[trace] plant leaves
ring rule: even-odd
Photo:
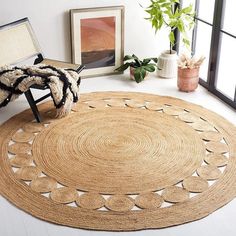
[[[136,64],[138,67],[142,66],[142,62],[137,58],[138,59],[134,59]]]
[[[193,10],[193,6],[191,3],[189,6],[182,9],[181,12],[185,14],[191,14]]]
[[[135,59],[139,60],[137,56],[134,54],[132,54],[132,58]]]
[[[124,64],[119,67],[115,69],[115,71],[122,72],[126,70],[131,64],[132,63],[126,63]]]
[[[183,43],[188,47],[190,47],[190,41],[188,39],[184,38],[183,39]]]
[[[177,8],[174,8],[175,4],[179,4],[180,0],[150,0],[151,4],[145,10],[148,15],[147,19],[151,22],[152,27],[155,29],[155,33],[160,30],[163,26],[165,26],[170,29],[169,30],[170,32],[169,36],[170,44],[173,46],[175,43],[175,37],[173,32],[171,32],[177,28],[178,29],[180,33],[184,34],[184,36],[180,38],[188,40],[187,33],[187,31],[192,29],[195,23],[194,20],[194,16],[195,14],[192,3],[188,5],[188,6],[181,9]],[[188,41],[183,41],[185,45],[189,44]]]
[[[147,65],[152,61],[156,63],[158,62],[158,58],[147,58],[145,59],[144,59],[142,64],[145,65]]]
[[[175,36],[173,31],[171,31],[169,35],[169,39],[171,44],[174,45],[175,43]]]
[[[141,68],[141,72],[142,78],[143,81],[147,73],[145,69],[143,68]]]
[[[151,60],[152,59],[148,58],[143,60],[142,65],[147,65]]]
[[[151,58],[152,61],[156,63],[158,62],[158,58]]]
[[[142,81],[141,70],[142,69],[138,68],[134,70],[134,77],[136,82],[139,83]]]
[[[155,67],[154,65],[148,65],[143,67],[146,71],[150,72],[154,72],[156,68]]]
[[[126,55],[123,60],[124,61],[130,60],[135,58],[132,57],[134,56]]]
[[[139,83],[144,80],[145,76],[146,76],[146,72],[145,69],[144,69],[141,67],[137,68],[134,70],[134,77],[136,82]]]

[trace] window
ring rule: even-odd
[[[200,72],[200,77],[205,81],[207,80],[209,65],[210,47],[211,43],[212,27],[212,26],[200,21],[198,21],[197,26],[197,31],[195,39],[196,42],[194,52],[195,50],[195,54],[199,56],[204,55],[206,58],[203,65],[202,66]]]
[[[236,7],[236,0],[193,0],[196,12],[196,26],[193,32],[192,41],[192,48],[193,54],[206,56],[206,60],[201,68],[200,77],[200,84],[202,85],[229,105],[236,109],[236,79],[235,70],[236,64],[233,60],[234,56],[236,53],[236,29],[235,25],[236,17],[235,11]],[[183,7],[190,2],[186,0],[182,0],[181,3]]]
[[[223,33],[221,33],[220,38],[221,36],[221,41],[220,56],[219,61],[217,78],[216,85],[216,89],[220,91],[222,93],[227,96],[232,100],[234,100],[236,82],[235,65],[236,67],[235,61],[236,60],[232,59],[232,55],[236,55],[236,39]]]

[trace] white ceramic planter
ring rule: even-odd
[[[162,52],[158,59],[158,68],[157,73],[159,77],[166,78],[172,78],[177,77],[177,61],[178,59],[176,51],[172,50],[170,55],[170,51],[169,50],[165,50],[167,51]]]

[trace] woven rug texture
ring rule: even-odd
[[[30,110],[25,111],[13,117],[0,126],[0,147],[1,151],[0,166],[0,194],[19,208],[38,218],[54,223],[78,228],[113,231],[127,231],[168,227],[193,221],[203,218],[226,204],[236,196],[236,127],[215,113],[197,105],[192,104],[176,98],[140,93],[114,92],[101,92],[81,95],[80,101],[69,116],[61,119],[55,119],[55,110],[51,101],[40,105],[40,112],[43,118],[43,123],[39,124],[34,121]]]

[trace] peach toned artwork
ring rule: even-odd
[[[114,17],[101,17],[97,18],[81,19],[81,45],[82,55],[81,53],[82,60],[82,64],[86,66],[86,69],[90,69],[94,68],[114,66],[115,64],[115,40],[116,18]]]

